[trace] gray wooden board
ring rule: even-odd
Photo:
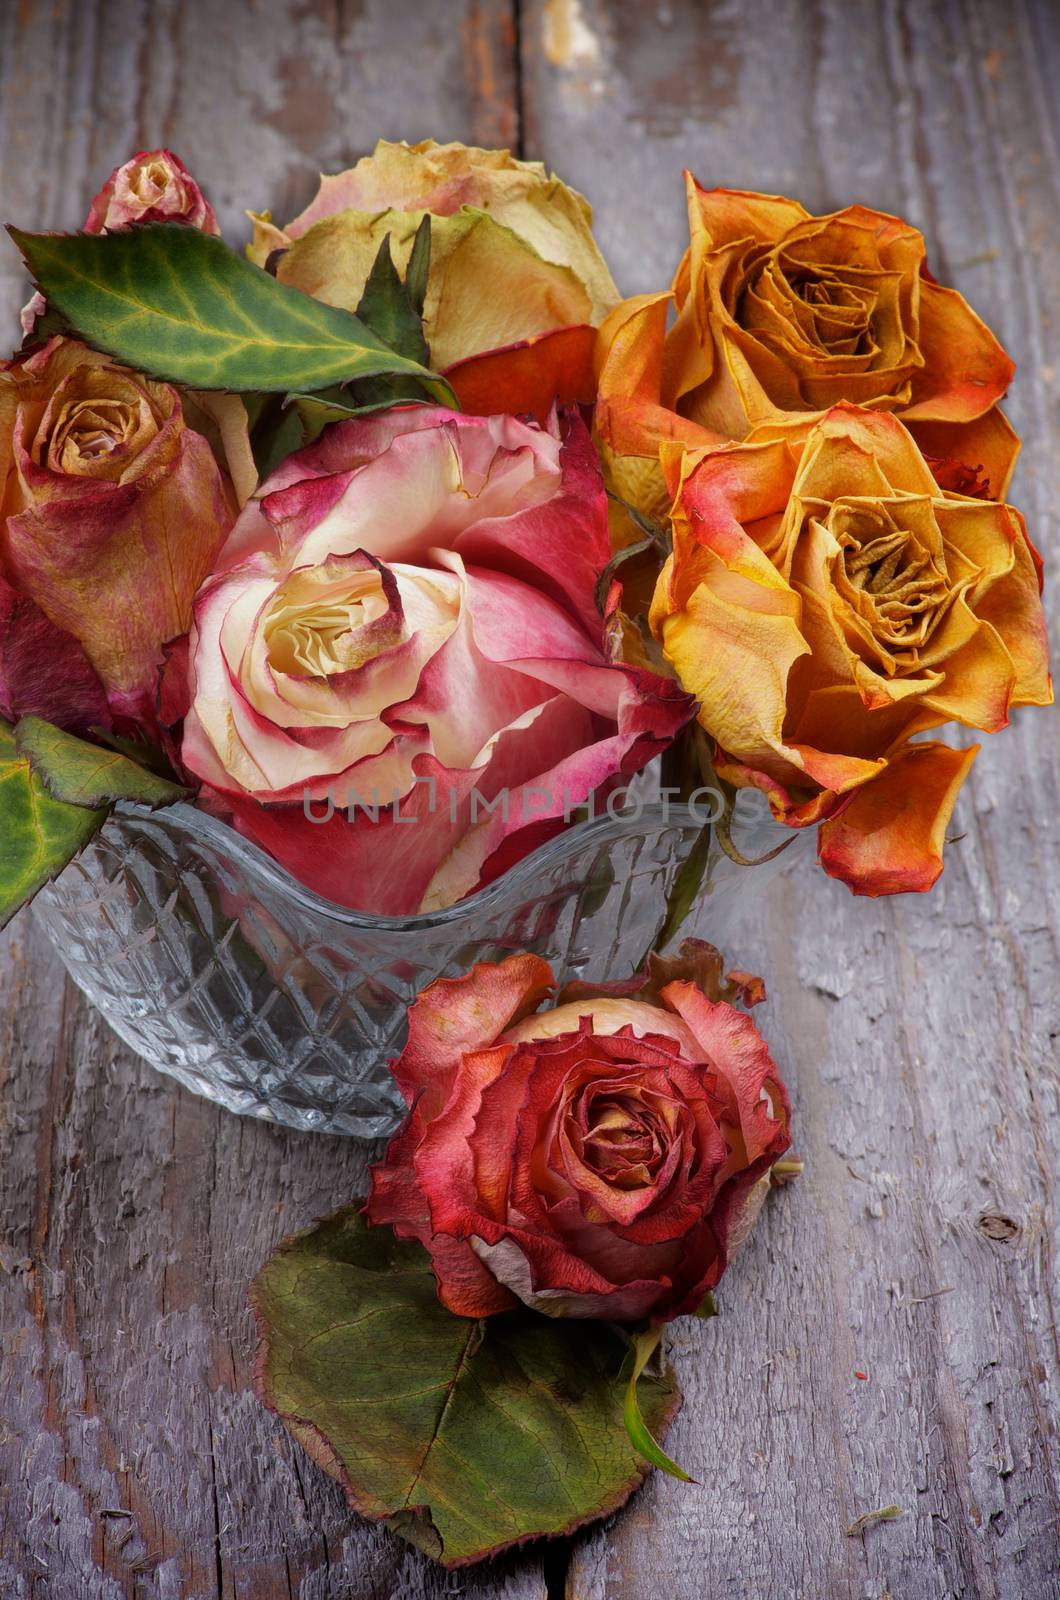
[[[772,997],[761,1020],[792,1085],[805,1180],[772,1198],[761,1226],[724,1283],[715,1322],[677,1324],[672,1343],[688,1399],[670,1440],[698,1485],[656,1478],[623,1513],[569,1543],[449,1577],[346,1510],[340,1494],[252,1398],[247,1282],[276,1241],[358,1190],[365,1156],[350,1142],[295,1135],[231,1117],[173,1087],[120,1047],[75,994],[26,913],[0,942],[0,1597],[4,1600],[331,1600],[434,1597],[595,1600],[1036,1599],[1060,1595],[1056,1208],[1060,743],[1054,714],[1026,713],[984,749],[960,803],[945,875],[931,897],[862,903],[804,863],[749,900],[729,945],[736,961],[766,973]],[[857,201],[896,211],[925,228],[936,275],[957,284],[1000,334],[1021,367],[1008,410],[1027,440],[1014,491],[1048,560],[1057,561],[1060,268],[1060,17],[1050,0],[925,0],[524,1],[309,0],[0,0],[0,213],[27,226],[74,227],[109,168],[139,147],[170,143],[206,185],[231,239],[242,237],[241,207],[270,205],[281,219],[309,199],[316,170],[344,166],[380,135],[521,142],[593,197],[602,244],[625,291],[662,287],[683,247],[682,165],[707,182],[793,194],[815,210]],[[0,293],[10,328],[24,287],[13,251],[0,256]],[[905,1514],[848,1538],[854,1518],[893,1502]]]

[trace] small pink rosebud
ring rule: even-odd
[[[221,231],[214,211],[178,157],[166,149],[140,152],[114,169],[91,203],[83,231],[98,234],[145,222],[173,221],[184,222],[208,234],[219,235]],[[46,300],[36,291],[21,311],[21,326],[26,337],[33,335],[37,321],[46,311]]]

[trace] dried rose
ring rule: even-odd
[[[597,422],[620,492],[650,513],[665,512],[665,491],[658,465],[659,444],[668,439],[703,448],[735,440],[800,439],[824,411],[841,400],[898,414],[926,453],[988,483],[990,498],[1003,499],[1019,444],[997,404],[1013,377],[1013,362],[958,292],[938,284],[926,268],[924,239],[917,229],[897,218],[856,205],[818,218],[790,199],[723,189],[705,190],[686,173],[691,242],[669,293],[639,296],[618,306],[600,330],[597,358],[600,370]],[[671,300],[676,303],[676,322],[666,329]]]
[[[235,518],[235,497],[205,438],[186,425],[180,396],[171,386],[142,378],[76,341],[59,338],[0,367],[0,574],[6,581],[7,602],[0,593],[0,632],[6,615],[7,654],[0,639],[0,702],[12,702],[8,715],[43,710],[38,680],[48,664],[32,661],[36,649],[60,648],[65,655],[76,640],[79,682],[83,682],[86,662],[100,683],[111,717],[152,726],[163,644],[188,628],[192,599]],[[71,707],[65,725],[79,725],[84,718]],[[27,688],[36,673],[39,687]]]
[[[93,199],[83,228],[84,232],[97,234],[139,223],[162,221],[179,221],[218,236],[220,229],[216,215],[178,157],[166,149],[140,152],[115,169]],[[20,313],[23,330],[29,336],[47,307],[44,297],[37,291]]]
[[[550,1315],[662,1322],[698,1308],[749,1229],[768,1185],[768,1170],[789,1145],[789,1100],[776,1068],[753,1022],[729,1001],[762,993],[743,973],[722,984],[720,956],[710,947],[689,940],[673,962],[655,960],[646,980],[609,985],[577,984],[540,1012],[551,991],[552,971],[536,956],[520,955],[429,986],[410,1009],[408,1043],[392,1069],[411,1113],[373,1174],[366,1216],[424,1244],[431,1254],[442,1302],[457,1314],[480,1317],[525,1303]]]
[[[380,141],[372,154],[344,173],[322,177],[317,197],[284,229],[276,228],[268,214],[253,215],[256,236],[247,254],[262,267],[272,264],[280,280],[330,304],[355,311],[382,240],[389,234],[399,267],[404,268],[422,217],[432,217],[430,270],[423,323],[434,366],[450,375],[466,412],[531,412],[543,420],[553,399],[589,400],[594,393],[592,329],[617,302],[618,293],[593,237],[589,204],[538,162],[517,161],[508,152],[426,141],[413,145]]]
[[[316,444],[286,459],[247,506],[196,603],[187,664],[183,761],[225,813],[307,885],[345,904],[376,914],[401,914],[445,906],[488,880],[563,826],[564,813],[650,760],[688,719],[692,705],[674,683],[610,663],[605,653],[593,586],[608,558],[606,498],[588,432],[573,413],[546,429],[510,417],[472,418],[440,408],[406,405],[331,427]],[[172,677],[186,676],[175,656]]]
[[[716,770],[733,784],[764,790],[778,818],[796,826],[820,822],[820,858],[827,871],[866,895],[930,889],[942,869],[942,845],[955,797],[978,748],[959,749],[915,736],[952,721],[989,732],[1005,726],[1011,708],[1052,702],[1039,563],[1019,513],[1012,506],[942,491],[907,428],[895,417],[842,404],[832,409],[801,444],[783,440],[702,451],[662,450],[674,494],[674,551],[658,582],[651,610],[652,629],[683,685],[699,702],[699,722],[716,743]]]

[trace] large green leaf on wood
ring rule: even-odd
[[[402,374],[425,381],[437,396],[452,402],[451,389],[418,362],[396,352],[356,316],[308,297],[240,258],[217,238],[180,224],[156,223],[103,235],[32,234],[10,229],[38,287],[71,328],[90,344],[138,370],[197,388],[271,392],[314,391],[332,384],[384,374]]]
[[[96,832],[106,817],[106,810],[88,809],[53,799],[31,765],[29,758],[18,751],[13,728],[0,720],[0,928],[46,883],[51,881]]]
[[[168,805],[186,796],[190,791],[149,770],[117,749],[107,749],[87,742],[37,717],[28,716],[21,719],[14,732],[17,752],[27,758],[52,798],[80,806],[94,808],[118,801],[134,801],[153,807]]]
[[[263,1338],[259,1370],[260,1393],[312,1456],[342,1482],[352,1506],[368,1517],[381,1520],[446,1566],[460,1566],[536,1535],[561,1535],[619,1507],[648,1470],[629,1438],[623,1421],[625,1340],[605,1324],[546,1318],[526,1310],[479,1320],[455,1317],[440,1304],[428,1256],[417,1244],[397,1240],[387,1228],[368,1229],[353,1207],[283,1244],[257,1277],[253,1293]],[[641,1379],[640,1406],[646,1425],[658,1438],[680,1403],[675,1378]]]

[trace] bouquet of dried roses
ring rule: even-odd
[[[6,917],[93,835],[111,803],[194,798],[332,901],[373,914],[407,914],[447,906],[493,879],[681,737],[680,781],[761,790],[783,823],[818,826],[822,864],[863,893],[927,887],[941,869],[941,844],[956,791],[975,752],[916,737],[948,721],[996,730],[1014,706],[1050,699],[1035,556],[1018,513],[1004,503],[1016,441],[998,406],[1013,365],[958,294],[931,279],[916,229],[860,207],[814,219],[793,202],[688,186],[692,241],[670,292],[619,303],[581,198],[532,162],[433,143],[388,146],[333,179],[285,230],[258,214],[247,262],[223,245],[214,212],[176,156],[142,153],[110,176],[77,236],[14,234],[38,286],[23,314],[24,348],[0,373],[0,701],[5,817],[0,913]]]
[[[162,836],[125,867],[120,833],[91,882],[118,885],[102,920],[124,924],[111,991],[128,971],[189,1029],[195,1003],[227,1058],[270,1036],[268,1071],[248,1052],[246,1073],[273,1080],[306,1032],[314,1082],[355,1071],[335,1020],[356,1013],[365,1051],[386,1060],[407,1113],[360,1204],[285,1245],[257,1279],[262,1395],[364,1510],[451,1566],[612,1510],[652,1464],[681,1474],[656,1442],[678,1402],[658,1341],[673,1316],[713,1313],[712,1293],[770,1184],[790,1173],[787,1094],[762,1038],[738,1004],[762,999],[761,985],[694,940],[674,958],[577,948],[565,908],[610,907],[616,870],[607,859],[514,914],[495,893],[661,755],[664,794],[718,798],[693,847],[658,873],[650,945],[663,950],[711,883],[714,845],[741,863],[731,827],[741,795],[759,795],[783,829],[816,830],[821,865],[860,894],[928,889],[938,876],[953,802],[977,750],[921,736],[952,724],[995,732],[1015,707],[1051,702],[1038,558],[1007,492],[1018,441],[999,408],[1013,364],[958,293],[935,282],[914,227],[858,205],[818,218],[791,200],[688,185],[691,242],[670,289],[622,302],[595,244],[587,203],[536,163],[432,142],[388,145],[334,178],[286,229],[258,213],[246,260],[229,249],[199,188],[171,152],[142,153],[114,172],[77,235],[12,233],[35,279],[20,351],[0,370],[0,923],[71,863],[89,861],[112,811],[139,819],[193,802],[204,822],[206,873],[194,876]],[[493,905],[489,950],[457,935],[452,907]],[[416,939],[454,929],[427,977],[411,946],[387,943],[401,925]],[[240,882],[250,872],[298,908],[292,929]],[[176,971],[175,988],[140,963],[139,942]],[[278,1114],[242,1080],[238,1109]],[[143,1039],[109,992],[124,1037]],[[175,956],[175,922],[193,931]]]

